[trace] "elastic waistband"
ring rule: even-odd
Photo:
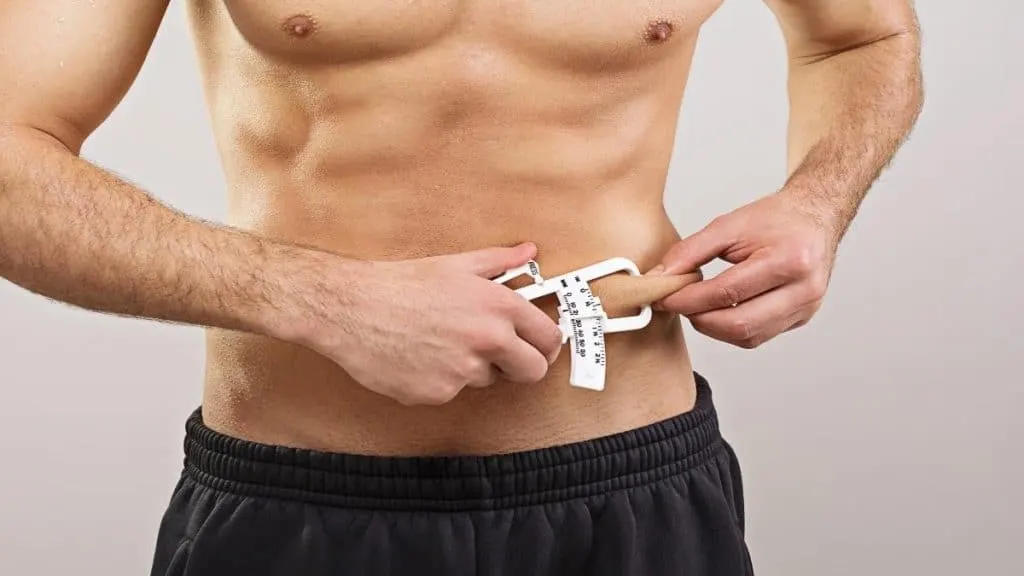
[[[697,401],[693,410],[670,419],[630,431],[572,444],[491,456],[454,456],[398,457],[324,452],[253,443],[218,433],[203,425],[200,407],[187,420],[185,444],[185,473],[197,482],[219,491],[245,495],[293,499],[314,503],[369,509],[448,511],[511,508],[568,500],[651,483],[702,465],[717,453],[722,443],[710,387],[704,378],[697,374]]]

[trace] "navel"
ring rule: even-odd
[[[282,27],[285,33],[294,38],[305,38],[314,34],[316,30],[316,22],[311,16],[304,14],[297,14],[288,18],[283,22]]]
[[[650,43],[660,43],[669,39],[673,32],[674,28],[671,22],[664,20],[657,20],[649,23],[645,32],[645,39]]]

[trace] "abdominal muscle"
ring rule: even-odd
[[[313,246],[348,257],[382,260],[409,259],[529,241],[536,244],[542,275],[553,276],[612,257],[629,257],[644,271],[654,266],[679,237],[663,208],[663,192],[686,70],[695,39],[683,40],[664,57],[604,75],[529,66],[484,44],[432,48],[421,56],[360,65],[275,64],[270,58],[244,55],[248,47],[220,45],[212,38],[200,39],[200,57],[207,79],[207,96],[228,182],[228,223],[277,240]],[[645,330],[606,335],[607,379],[601,393],[569,385],[570,352],[567,345],[542,381],[526,385],[500,381],[487,389],[466,389],[442,406],[405,406],[361,387],[339,365],[303,347],[252,334],[210,328],[203,412],[207,426],[229,435],[262,443],[343,452],[384,455],[497,454],[576,442],[640,427],[690,410],[695,402],[695,383],[678,316],[656,312]],[[643,305],[627,278],[608,278],[591,284],[614,316],[632,312],[624,307]],[[489,68],[465,69],[456,60],[468,53],[487,59]],[[536,303],[555,317],[552,297]]]
[[[694,402],[694,381],[678,317],[656,312],[650,325],[641,331],[606,334],[607,373],[605,390],[598,392],[569,386],[570,353],[567,343],[542,382],[521,384],[500,380],[487,389],[464,389],[454,400],[442,406],[405,406],[360,386],[339,365],[307,349],[256,335],[218,330],[208,331],[208,365],[203,414],[208,426],[230,435],[264,443],[343,452],[396,455],[489,454],[516,451],[579,441],[640,427],[689,410]],[[406,238],[404,246],[373,244],[334,244],[327,235],[316,238],[318,246],[347,255],[396,259],[534,241],[539,247],[538,263],[543,275],[556,275],[614,256],[627,256],[645,270],[654,265],[675,236],[667,219],[656,214],[624,216],[619,212],[588,215],[597,226],[567,234],[565,230],[530,229],[521,216],[498,218],[471,226],[441,224],[433,236]],[[629,277],[612,277],[592,282],[592,287],[605,303],[610,317],[633,313],[624,303],[640,304],[645,298],[631,291]],[[292,231],[279,229],[267,234],[280,239],[310,240],[309,231],[298,227]],[[550,297],[536,303],[554,318],[554,299]],[[551,210],[538,202],[535,211]]]

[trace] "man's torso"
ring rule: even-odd
[[[189,8],[215,134],[228,182],[228,223],[278,240],[304,244],[355,258],[398,260],[529,241],[537,243],[542,273],[557,274],[614,256],[624,256],[649,269],[678,237],[663,208],[663,191],[682,97],[699,28],[722,0],[654,0],[647,2],[513,2],[392,0],[338,3],[321,0],[190,0]],[[600,394],[568,386],[568,354],[562,354],[544,381],[529,386],[500,382],[487,390],[466,390],[446,406],[407,408],[359,387],[341,368],[308,350],[249,334],[209,330],[204,417],[214,430],[256,441],[329,450],[381,454],[497,453],[571,442],[635,428],[688,410],[694,402],[694,383],[678,317],[658,314],[645,331],[608,335],[608,380]]]

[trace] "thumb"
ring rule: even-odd
[[[710,262],[725,252],[735,241],[729,226],[716,220],[699,231],[679,241],[668,250],[662,259],[661,263],[653,268],[648,274],[653,275],[677,275],[698,271],[700,267]]]
[[[514,267],[521,266],[535,257],[537,253],[537,246],[528,242],[509,247],[490,247],[456,254],[448,257],[448,264],[467,272],[487,278],[491,278],[499,275]]]

